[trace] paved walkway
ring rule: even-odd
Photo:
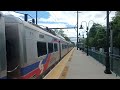
[[[75,48],[71,61],[68,62],[68,69],[69,67],[67,74],[66,79],[120,79],[120,77],[117,76],[116,78],[116,75],[114,73],[110,74],[106,74],[104,73],[105,67],[106,66],[104,66],[100,63],[90,56],[86,56],[86,53],[82,52],[83,51],[78,50]]]

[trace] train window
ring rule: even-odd
[[[65,50],[67,47],[67,45],[65,45]]]
[[[48,43],[48,53],[52,53],[53,51],[53,43]]]
[[[66,45],[64,44],[62,44],[62,49],[65,49],[66,47]]]
[[[64,44],[62,44],[62,49],[64,49]]]
[[[57,43],[54,43],[54,51],[58,51],[58,48]]]
[[[43,55],[47,54],[47,52],[46,43],[44,42],[37,42],[37,45],[38,57]]]

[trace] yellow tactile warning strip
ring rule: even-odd
[[[60,61],[47,75],[42,79],[59,79],[68,61],[74,50],[74,48]]]
[[[65,79],[69,68],[70,67],[66,66],[65,67],[60,77],[58,78],[61,79]]]

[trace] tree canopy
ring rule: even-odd
[[[64,34],[64,31],[62,29],[58,30],[56,28],[55,32],[65,38],[66,41],[70,41],[71,43],[71,40],[66,36],[68,35]]]
[[[103,48],[105,48],[106,42],[106,30],[105,29],[106,27],[101,25],[97,23],[94,23],[92,27],[90,29],[88,33],[89,40],[88,38],[89,42],[88,40],[89,44],[88,42],[89,47],[96,47],[96,49]],[[111,31],[112,29],[113,33],[113,46],[117,48],[119,48],[120,51],[120,11],[116,11],[116,13],[114,17],[113,17],[111,22],[109,22],[110,28]],[[87,44],[86,41],[85,44]]]
[[[89,39],[88,43],[89,41],[88,45],[89,43],[89,47],[96,47],[97,49],[100,48],[104,48],[105,46],[105,39],[106,41],[105,36],[106,34],[104,26],[100,25],[101,24],[94,23],[92,27],[91,26],[90,30],[88,34]]]
[[[114,17],[113,17],[111,22],[110,23],[111,28],[113,31],[113,46],[119,48],[120,48],[120,11],[117,11]]]

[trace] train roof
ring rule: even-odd
[[[38,25],[27,22],[19,18],[12,15],[4,15],[5,17],[5,23],[16,23],[25,24],[23,25],[32,29],[40,32],[53,37],[68,43],[70,43],[70,42],[65,40],[62,36],[58,35],[56,35],[56,36],[46,31],[46,30],[39,26]]]
[[[23,25],[32,29],[40,32],[53,37],[59,39],[61,39],[59,37],[55,36],[48,32],[47,32],[41,28],[37,26],[23,20],[19,18],[12,15],[5,15],[5,23],[16,23],[25,24]]]

